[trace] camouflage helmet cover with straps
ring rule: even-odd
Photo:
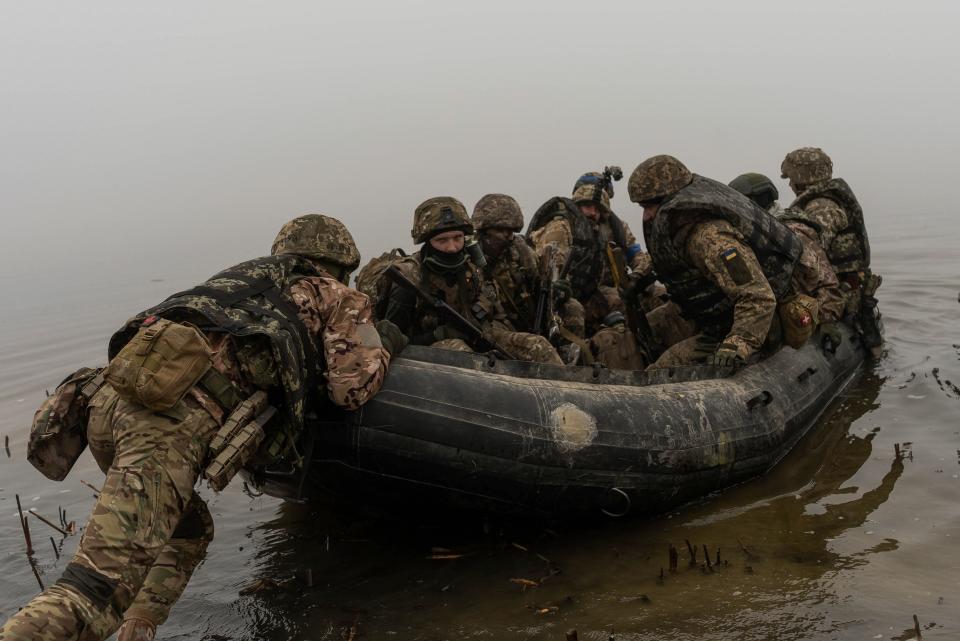
[[[441,196],[428,199],[419,205],[415,210],[413,226],[411,235],[415,243],[420,244],[425,242],[432,236],[442,232],[457,230],[462,231],[466,234],[471,234],[473,230],[468,214],[463,204],[455,198],[446,196]]]
[[[291,220],[283,226],[274,241],[271,250],[271,255],[291,254],[332,263],[345,268],[351,272],[359,266],[361,257],[351,234],[344,224],[335,218],[320,214],[307,214]]]
[[[631,201],[640,204],[656,201],[671,195],[690,184],[693,179],[693,175],[681,161],[671,155],[658,155],[646,159],[635,168],[628,182],[628,193]]]
[[[804,147],[789,152],[784,159],[781,166],[781,177],[792,181],[796,187],[801,188],[826,181],[832,178],[833,167],[832,160],[822,149],[814,147]]]
[[[489,228],[506,228],[518,233],[524,226],[522,211],[516,200],[511,196],[503,194],[487,194],[476,203],[471,220],[473,228],[478,231]]]

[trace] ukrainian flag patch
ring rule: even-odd
[[[737,286],[741,286],[751,283],[754,277],[739,251],[735,248],[729,248],[722,251],[720,255],[722,262],[725,266],[730,277]]]

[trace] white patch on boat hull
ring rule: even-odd
[[[597,427],[595,418],[571,403],[564,403],[550,412],[550,423],[554,438],[561,451],[566,452],[578,451],[589,445],[597,437]]]

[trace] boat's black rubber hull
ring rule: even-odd
[[[510,363],[487,363],[482,357],[420,349],[394,361],[382,391],[367,405],[338,424],[320,430],[314,460],[304,486],[305,494],[322,489],[364,501],[425,508],[455,506],[547,516],[607,513],[613,515],[662,511],[763,473],[791,448],[851,377],[863,359],[862,351],[848,334],[835,355],[827,355],[811,343],[799,351],[788,348],[728,378],[694,379],[717,372],[683,370],[657,373],[663,384],[629,384],[648,375]],[[267,493],[288,497],[296,494],[299,483],[269,476],[260,478]]]

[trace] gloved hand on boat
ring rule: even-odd
[[[739,355],[737,346],[729,343],[721,343],[715,352],[706,359],[706,364],[721,367],[737,367],[742,366],[745,362]]]
[[[383,345],[392,358],[397,355],[408,345],[409,341],[397,325],[388,320],[380,320],[375,325],[377,331]]]
[[[836,322],[827,322],[819,325],[818,332],[821,344],[824,349],[832,352],[839,346],[842,341],[842,335]]]

